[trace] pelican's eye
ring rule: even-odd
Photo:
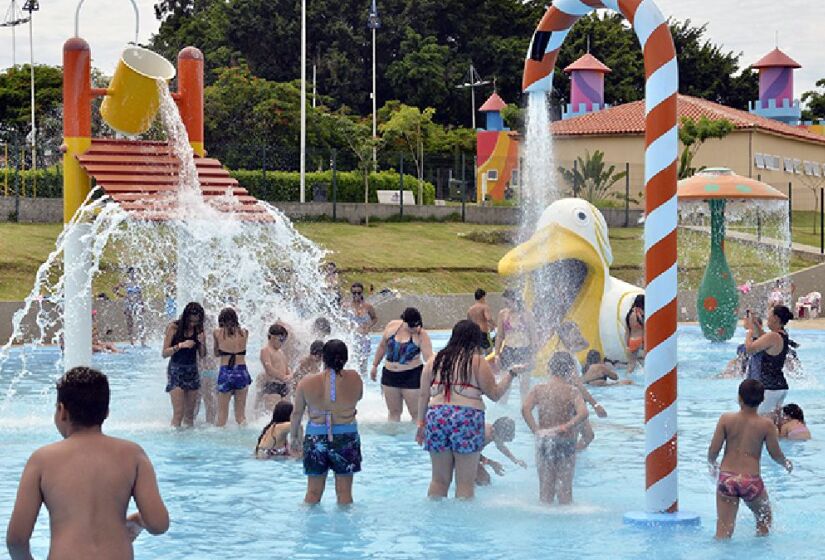
[[[583,226],[585,225],[589,225],[591,221],[591,218],[588,212],[584,208],[579,208],[574,211],[574,215],[577,225]]]

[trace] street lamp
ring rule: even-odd
[[[376,0],[372,0],[370,10],[368,16],[368,26],[371,30],[372,34],[372,126],[373,148],[373,168],[377,172],[377,151],[376,147],[377,133],[377,106],[376,83],[376,31],[381,25],[377,7]]]
[[[35,108],[35,75],[33,51],[33,12],[39,10],[39,4],[38,0],[26,0],[23,10],[28,12],[28,17],[30,41],[30,73],[31,131],[30,135],[31,153],[31,161],[30,168],[32,171],[36,170],[36,143]],[[32,194],[36,195],[36,174],[32,173]]]
[[[488,80],[482,80],[471,61],[469,68],[468,75],[468,81],[455,87],[458,89],[462,89],[471,88],[472,117],[472,129],[476,131],[476,113],[475,90],[478,87],[492,83]]]
[[[300,98],[300,160],[299,164],[300,168],[300,203],[305,203],[305,163],[306,141],[306,0],[301,0],[301,54],[300,58],[301,62],[300,81],[301,81]]]

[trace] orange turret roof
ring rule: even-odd
[[[772,67],[780,67],[801,68],[801,65],[777,48],[776,48],[755,63],[751,65],[751,68],[758,69]]]
[[[506,107],[506,104],[500,96],[494,91],[490,96],[479,109],[479,112],[495,112],[500,110]]]
[[[613,71],[595,57],[589,53],[587,53],[571,64],[564,68],[564,73],[570,73],[574,71],[593,71],[605,73],[609,73]]]

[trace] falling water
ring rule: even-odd
[[[552,136],[550,128],[548,92],[538,91],[529,93],[528,102],[524,159],[524,184],[521,194],[521,220],[518,235],[519,240],[522,241],[530,237],[534,231],[540,215],[547,206],[557,199],[559,195],[556,183],[556,170]]]
[[[144,221],[126,212],[107,196],[93,193],[60,235],[53,251],[39,269],[32,289],[22,309],[15,314],[12,335],[0,351],[0,366],[6,361],[12,343],[30,342],[22,352],[23,365],[20,371],[0,379],[0,388],[5,394],[4,405],[15,396],[15,387],[28,373],[25,354],[38,345],[55,344],[61,340],[64,293],[63,251],[67,232],[76,224],[91,224],[92,267],[89,273],[95,294],[102,292],[100,272],[122,274],[129,266],[135,269],[146,302],[145,321],[149,340],[158,345],[168,318],[163,301],[182,287],[205,308],[208,317],[214,318],[226,305],[235,308],[242,324],[250,331],[249,356],[253,356],[265,341],[265,328],[278,319],[291,326],[291,334],[300,341],[301,353],[310,342],[309,333],[314,318],[324,316],[331,322],[334,335],[345,340],[355,355],[358,346],[353,343],[350,326],[325,284],[321,266],[325,251],[297,232],[290,220],[281,211],[262,201],[260,206],[273,220],[264,223],[243,220],[230,212],[219,212],[201,197],[193,155],[186,132],[172,98],[164,84],[162,90],[161,118],[174,154],[180,161],[181,181],[173,207],[176,220],[162,222]],[[177,301],[178,313],[187,301]],[[159,399],[159,406],[168,407],[167,401]],[[225,196],[227,201],[233,201],[229,189]],[[85,293],[76,297],[92,298],[92,294]],[[55,367],[55,376],[63,368]]]

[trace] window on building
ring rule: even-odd
[[[809,161],[805,160],[802,165],[803,165],[803,170],[804,174],[809,176],[813,174],[811,167],[811,163]]]
[[[821,177],[822,175],[822,169],[818,163],[814,162],[811,163],[812,175],[816,177]]]
[[[487,171],[487,177],[488,181],[497,181],[498,179],[498,170],[494,169],[491,169]]]
[[[791,158],[784,158],[784,171],[787,173],[793,173],[793,159]]]
[[[799,159],[794,159],[793,162],[793,172],[796,174],[802,174],[802,161]]]
[[[511,186],[517,186],[519,185],[520,175],[520,170],[518,169],[513,169],[511,173],[511,177],[510,182]]]
[[[765,169],[766,165],[765,160],[765,155],[761,153],[756,153],[755,156],[755,167],[759,169]]]
[[[777,171],[781,170],[781,160],[779,156],[764,154],[765,164],[765,169]]]

